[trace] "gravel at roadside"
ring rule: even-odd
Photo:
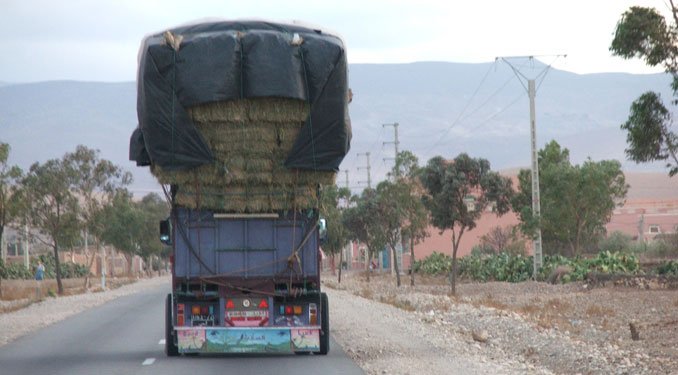
[[[647,291],[624,288],[608,288],[585,290],[579,284],[553,285],[532,282],[515,284],[502,283],[460,284],[458,297],[449,297],[447,285],[435,280],[421,280],[417,287],[403,286],[397,289],[389,276],[374,277],[368,285],[359,274],[347,274],[339,285],[330,274],[323,277],[324,290],[329,294],[331,334],[349,356],[369,374],[673,374],[678,373],[676,346],[676,307],[678,303],[678,291]],[[121,296],[132,294],[157,285],[170,285],[168,276],[139,281],[113,290],[48,299],[13,312],[0,314],[0,347],[16,338]],[[634,317],[644,324],[641,341],[633,341],[628,337],[628,321]]]
[[[520,359],[513,358],[510,354],[496,349],[494,345],[475,343],[468,335],[458,332],[450,326],[435,323],[435,319],[424,314],[414,314],[390,305],[356,296],[348,291],[326,288],[329,297],[331,330],[333,337],[354,360],[369,374],[552,374],[547,369],[539,368]]]
[[[661,292],[607,289],[590,292],[582,291],[582,285],[553,285],[532,282],[516,284],[496,283],[460,285],[461,297],[454,298],[447,295],[449,287],[443,284],[420,284],[414,288],[407,285],[397,288],[389,276],[374,277],[368,285],[361,275],[348,273],[339,285],[333,277],[326,275],[324,284],[330,297],[330,315],[334,337],[357,363],[370,374],[447,374],[451,373],[570,374],[676,374],[678,370],[669,353],[657,354],[648,348],[649,341],[633,341],[627,336],[619,337],[619,331],[628,333],[628,326],[622,326],[631,314],[638,316],[641,310],[655,311],[641,296],[656,299],[662,297],[663,306],[671,306],[678,295],[675,291]],[[676,314],[667,310],[663,321]],[[613,300],[615,309],[604,307]],[[597,326],[597,320],[606,321]],[[672,326],[666,326],[669,330],[675,332]]]

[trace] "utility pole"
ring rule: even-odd
[[[528,93],[530,101],[530,129],[531,135],[532,189],[532,210],[535,217],[540,218],[540,197],[539,180],[538,153],[536,143],[536,130],[535,107],[535,97],[536,93],[535,84],[535,80],[532,79],[528,81]],[[538,227],[535,239],[533,241],[533,246],[534,252],[533,256],[534,262],[534,272],[533,276],[536,280],[538,270],[543,266],[542,238],[541,228]]]
[[[24,237],[23,241],[24,245],[23,247],[24,255],[24,264],[26,268],[26,269],[30,270],[30,260],[29,253],[28,228],[27,224],[24,224]]]
[[[638,225],[638,243],[640,244],[644,243],[644,216],[642,213],[639,218]]]
[[[6,240],[7,232],[5,232],[0,240],[0,259],[2,259],[3,263],[6,263],[7,259],[7,244]]]
[[[393,144],[395,153],[393,158],[395,170],[394,180],[398,178],[400,174],[399,168],[397,168],[397,158],[399,151],[399,143],[398,130],[399,124],[396,122],[391,124],[383,124],[382,127],[392,126],[394,130],[394,141],[390,142],[383,142],[384,145]],[[394,253],[389,251],[391,260],[390,265],[390,271],[391,275],[395,275],[395,262],[399,262],[399,264],[402,264],[402,243],[400,248],[396,248],[396,254],[392,254]],[[400,234],[400,230],[398,230],[398,241],[400,244]],[[384,162],[385,161],[391,158],[384,158]]]
[[[357,156],[363,156],[363,154],[366,158],[366,166],[356,168],[359,170],[366,169],[367,173],[367,181],[368,188],[372,189],[371,188],[371,177],[370,156],[370,152],[367,152],[363,153],[358,153]],[[359,183],[363,183],[366,181],[359,181]]]
[[[347,269],[351,270],[353,261],[353,256],[352,251],[353,245],[352,241],[349,241],[342,251],[346,251],[349,256],[348,257],[344,257],[344,259],[348,259],[347,262]],[[344,170],[345,176],[345,187],[349,192],[349,197],[346,198],[345,203],[345,208],[349,208],[350,193],[349,182],[349,170]]]
[[[535,218],[540,219],[540,196],[539,181],[538,152],[536,142],[536,126],[535,105],[536,87],[534,78],[528,78],[524,75],[506,59],[517,58],[533,60],[535,56],[521,56],[519,57],[501,57],[502,60],[507,63],[519,80],[525,89],[525,87],[521,78],[525,79],[528,84],[527,90],[530,103],[530,123],[531,145],[531,166],[532,188],[532,211]],[[533,278],[536,279],[539,270],[543,264],[542,239],[541,229],[538,225],[533,242]],[[549,64],[537,77],[542,76],[542,81],[550,66]],[[562,56],[566,57],[566,55],[557,55],[556,58]]]
[[[398,129],[399,125],[396,121],[395,123],[387,124],[383,124],[382,127],[392,126],[394,129],[394,141],[390,142],[383,142],[383,145],[392,144],[394,145],[395,153],[393,160],[395,165],[397,157],[397,156],[399,152],[399,144]],[[399,176],[399,170],[395,170],[396,174],[395,178]],[[385,158],[382,160],[386,161],[392,159],[390,158]]]

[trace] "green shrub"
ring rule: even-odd
[[[463,277],[467,277],[476,281],[488,281],[490,278],[490,270],[486,267],[484,259],[490,256],[477,252],[461,258],[458,261],[458,274]]]
[[[669,258],[678,257],[678,245],[675,234],[669,234],[671,235],[666,235],[648,243],[636,243],[631,246],[631,252],[646,259]]]
[[[477,253],[464,257],[459,260],[459,275],[469,278],[476,281],[495,281],[518,282],[528,280],[532,272],[532,262],[531,258],[502,252],[502,253],[491,255],[484,255]]]
[[[55,270],[55,264],[53,254],[41,254],[36,258],[32,258],[29,269],[26,269],[22,263],[5,263],[0,260],[0,278],[7,279],[34,279],[35,271],[40,260],[45,267],[44,279],[52,279],[56,277]],[[84,277],[90,272],[86,266],[69,262],[65,262],[60,264],[62,278],[73,278]]]
[[[33,277],[33,273],[29,270],[28,271],[22,263],[8,263],[3,266],[2,277],[6,279],[29,279]]]
[[[433,275],[446,274],[451,270],[452,258],[449,256],[435,251],[430,255],[421,260],[415,261],[414,266],[414,272],[420,273],[428,275]]]
[[[615,274],[620,273],[636,273],[640,268],[638,259],[635,255],[619,252],[602,251],[594,258],[588,261],[589,270],[605,273]]]
[[[678,261],[672,260],[670,261],[665,261],[655,268],[655,270],[656,274],[660,275],[673,276],[678,276]]]
[[[491,255],[496,253],[496,252],[494,248],[486,244],[481,244],[473,246],[473,247],[470,254],[475,256],[486,255]]]
[[[632,237],[623,233],[619,231],[615,231],[604,239],[599,242],[599,251],[608,251],[613,252],[624,251],[628,251],[631,247],[632,241]]]
[[[533,257],[512,254],[505,252],[490,255],[477,251],[458,259],[458,275],[476,281],[484,282],[488,281],[519,282],[528,280],[532,277],[533,269]],[[542,268],[538,271],[538,280],[546,280],[558,266],[566,266],[573,271],[559,279],[563,283],[584,280],[590,272],[610,274],[634,274],[640,271],[638,258],[632,254],[621,252],[600,251],[594,258],[586,259],[578,257],[570,258],[559,255],[545,255]],[[415,272],[431,275],[443,274],[449,272],[451,265],[451,257],[436,252],[420,261],[415,262]],[[673,272],[671,267],[678,267],[678,261],[662,268],[662,272]]]

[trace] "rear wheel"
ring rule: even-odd
[[[166,299],[165,334],[165,352],[168,357],[178,356],[179,354],[178,348],[174,341],[175,332],[173,328],[172,311],[172,295],[169,293]]]
[[[330,339],[329,310],[328,297],[326,293],[321,293],[321,321],[320,344],[320,351],[315,353],[316,354],[325,355],[329,353]]]

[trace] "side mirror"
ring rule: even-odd
[[[160,242],[168,246],[172,246],[171,231],[171,222],[169,218],[168,219],[162,220],[159,222],[159,226]]]
[[[322,218],[323,219],[319,219],[318,225],[319,231],[319,236],[320,242],[321,244],[327,241],[327,224],[326,219]]]

